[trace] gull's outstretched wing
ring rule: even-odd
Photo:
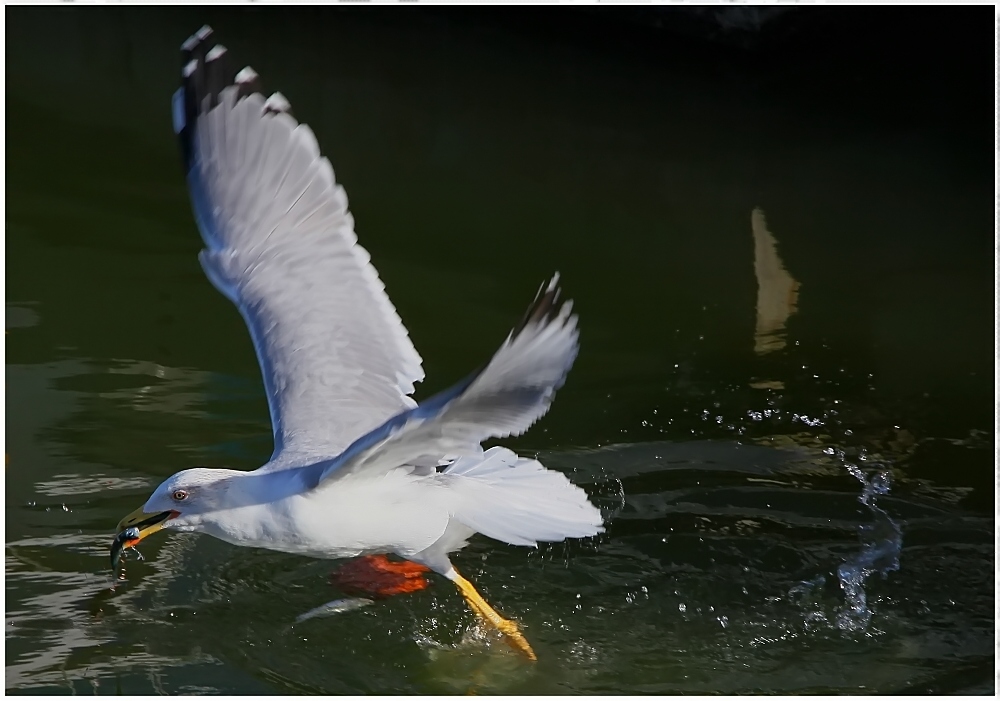
[[[410,466],[417,470],[431,470],[444,458],[480,454],[482,440],[521,434],[547,412],[557,389],[561,387],[578,351],[577,317],[571,314],[572,302],[561,302],[557,274],[547,286],[543,286],[523,319],[485,367],[465,380],[409,410],[400,413],[356,441],[336,458],[304,469],[305,484],[315,487],[330,479],[337,479],[363,471],[375,474],[403,466]]]
[[[313,132],[291,116],[288,102],[278,92],[265,99],[255,72],[248,67],[235,74],[225,48],[213,42],[211,29],[205,27],[183,44],[183,85],[173,98],[174,125],[180,141],[196,217],[206,246],[199,258],[211,282],[239,307],[252,335],[267,392],[275,440],[273,468],[337,455],[353,440],[415,403],[410,397],[414,382],[424,379],[420,360],[364,249],[358,245],[344,189],[336,183],[330,162],[320,154]]]

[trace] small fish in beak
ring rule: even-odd
[[[134,547],[141,540],[139,529],[135,527],[131,527],[124,530],[117,535],[114,540],[111,547],[111,568],[116,573],[125,549]]]
[[[139,509],[120,521],[118,528],[118,532],[111,546],[111,567],[116,573],[125,549],[133,548],[144,538],[160,530],[165,526],[167,521],[180,515],[178,511],[166,511],[154,514],[148,514]]]

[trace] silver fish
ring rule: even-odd
[[[315,608],[299,616],[295,620],[295,624],[315,617],[326,616],[353,610],[372,604],[373,600],[360,597],[352,597],[332,601]]]

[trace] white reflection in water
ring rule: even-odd
[[[5,306],[5,328],[9,330],[13,328],[25,328],[35,326],[40,322],[40,317],[37,311],[29,306],[27,306],[33,303],[20,303],[16,306],[10,305]]]
[[[149,617],[136,602],[145,595],[157,603],[169,584],[182,569],[186,552],[195,541],[176,537],[163,543],[154,570],[135,583],[115,583],[110,572],[85,572],[55,571],[40,564],[28,552],[46,558],[40,549],[53,548],[86,556],[106,556],[108,541],[102,536],[82,536],[76,533],[40,538],[26,538],[7,544],[6,570],[8,582],[17,581],[21,591],[36,591],[7,609],[5,636],[8,642],[22,636],[34,638],[37,653],[20,655],[6,663],[6,685],[8,689],[26,686],[66,686],[74,690],[65,670],[78,664],[82,649],[100,647],[116,640],[116,629],[103,625],[105,606],[111,602],[119,611],[110,615],[139,619]],[[124,669],[132,672],[144,669],[154,679],[166,668],[214,661],[207,654],[177,659],[156,651],[131,648],[122,655],[111,652],[84,656],[88,661],[83,675],[96,688],[102,679],[106,682],[118,678]]]
[[[758,288],[756,308],[755,352],[760,355],[783,349],[786,344],[784,332],[786,321],[796,310],[800,283],[789,274],[777,252],[776,239],[767,226],[763,211],[756,207],[751,213],[751,224],[754,241],[754,267]]]
[[[56,497],[76,496],[88,494],[106,495],[108,491],[119,490],[140,490],[151,486],[151,481],[145,477],[121,477],[105,474],[96,474],[92,476],[77,474],[58,474],[49,480],[41,480],[35,483],[35,491],[43,496]]]
[[[122,388],[99,394],[102,398],[120,401],[139,411],[155,411],[202,419],[207,416],[202,407],[206,398],[205,388],[209,386],[211,381],[211,373],[197,369],[168,367],[151,361],[115,359],[119,366],[107,369],[110,374],[146,376],[156,379],[148,384],[137,387]]]

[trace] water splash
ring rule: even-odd
[[[866,630],[871,620],[872,612],[868,605],[865,583],[872,574],[879,573],[885,578],[889,572],[899,570],[899,558],[902,542],[901,529],[876,502],[876,497],[889,493],[891,485],[891,474],[887,469],[876,472],[869,477],[856,465],[847,462],[846,468],[864,486],[858,500],[870,510],[874,518],[873,522],[859,526],[858,531],[861,549],[857,555],[842,562],[836,572],[845,596],[845,603],[836,616],[836,625],[840,630],[852,632]]]

